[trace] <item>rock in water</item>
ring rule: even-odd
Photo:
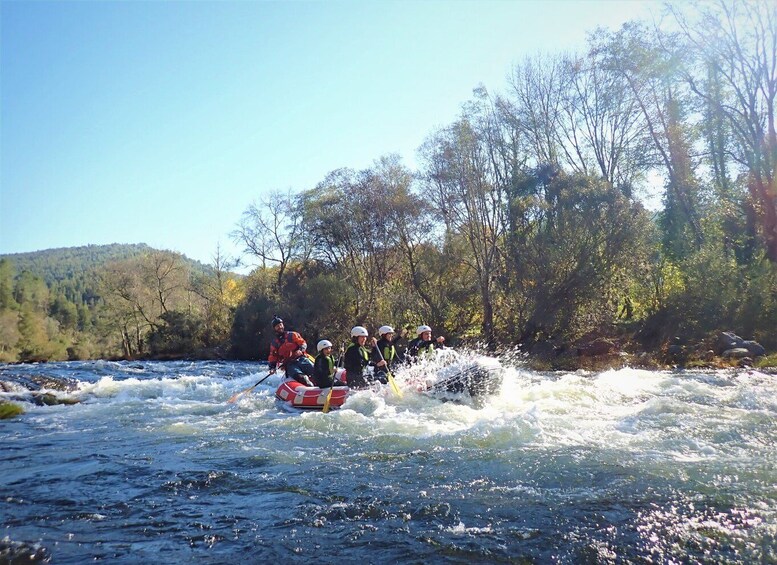
[[[8,402],[4,402],[0,401],[0,420],[5,419],[11,418],[24,413],[24,411],[22,407],[16,404]]]
[[[481,407],[484,403],[487,396],[498,394],[501,389],[504,370],[496,359],[483,358],[450,365],[442,370],[438,379],[429,387],[432,392],[444,392],[458,394],[468,393],[477,407]]]

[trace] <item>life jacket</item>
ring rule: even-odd
[[[334,356],[331,355],[325,356],[322,354],[321,356],[326,360],[328,368],[328,375],[331,377],[335,372],[335,363]]]
[[[369,363],[369,351],[365,347],[361,346],[353,342],[346,348],[346,352],[353,347],[358,347],[359,349],[360,356],[363,358],[365,366]]]
[[[396,357],[396,349],[394,345],[386,340],[380,340],[378,343],[382,355],[385,361],[390,365]],[[381,342],[384,342],[384,344],[381,348]]]
[[[411,341],[408,347],[408,353],[414,356],[418,359],[422,359],[427,357],[431,357],[437,352],[433,341],[423,341],[420,337]]]
[[[271,343],[268,359],[270,366],[278,365],[283,366],[291,359],[295,351],[300,350],[307,355],[306,350],[307,346],[306,342],[299,333],[291,331],[286,331],[281,335],[274,338]]]

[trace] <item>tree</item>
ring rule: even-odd
[[[597,174],[631,198],[635,185],[648,166],[643,157],[645,153],[645,122],[637,103],[622,75],[606,67],[602,53],[593,48],[582,56],[568,55],[562,59],[562,98],[560,111],[559,144],[572,173],[587,175]]]
[[[282,290],[284,276],[291,262],[306,259],[301,211],[295,196],[288,192],[275,191],[257,203],[252,203],[243,214],[237,228],[233,233],[235,241],[242,244],[245,252],[259,259],[262,269],[274,264],[278,267],[275,288],[276,292]]]
[[[349,169],[341,169],[331,172],[313,189],[302,194],[303,216],[310,240],[313,258],[327,266],[343,278],[350,288],[350,312],[353,320],[362,323],[370,316],[375,316],[378,310],[378,291],[397,267],[398,255],[393,251],[390,238],[384,233],[392,215],[394,197],[397,191],[405,190],[410,175],[402,176],[402,169],[395,157],[387,157],[378,161],[373,168],[357,172]]]
[[[525,177],[518,190],[511,195],[510,212],[510,247],[515,267],[509,275],[516,278],[519,320],[516,325],[523,328],[519,342],[527,346],[550,337],[572,339],[613,320],[617,312],[612,298],[620,296],[629,283],[621,274],[640,270],[646,246],[645,236],[650,233],[648,218],[641,206],[630,202],[621,192],[599,178],[576,175],[553,174],[541,169]]]
[[[561,104],[562,100],[564,65],[561,57],[542,55],[538,55],[533,58],[527,57],[523,62],[512,69],[509,84],[511,98],[514,100],[513,111],[515,122],[525,140],[529,155],[529,163],[533,166],[546,165],[560,167],[559,129],[562,112]]]
[[[0,362],[14,362],[17,360],[18,350],[17,346],[21,336],[19,329],[19,314],[17,309],[0,309]]]
[[[13,263],[6,259],[0,259],[0,311],[18,309],[18,303],[14,297],[14,287],[15,269]]]
[[[101,277],[106,306],[111,315],[115,329],[120,333],[124,355],[130,357],[143,354],[145,350],[144,344],[148,333],[166,323],[163,316],[171,310],[190,311],[192,306],[189,291],[189,281],[190,273],[180,254],[163,251],[154,251],[144,255],[112,263],[106,266]]]
[[[481,302],[483,335],[489,345],[494,343],[494,283],[502,268],[499,246],[503,236],[505,200],[505,186],[499,182],[488,145],[487,130],[494,111],[487,106],[485,96],[466,108],[459,121],[429,137],[421,151],[425,162],[424,177],[428,185],[428,191],[438,213],[446,227],[446,241],[460,236],[468,247],[468,253],[462,257],[475,274]]]
[[[777,100],[777,13],[772,2],[760,1],[727,0],[698,6],[698,20],[693,21],[680,5],[673,7],[672,12],[699,65],[686,65],[684,75],[693,92],[702,98],[715,113],[724,117],[735,139],[732,154],[734,161],[747,169],[749,198],[747,209],[750,224],[761,236],[767,255],[772,262],[777,262],[777,186],[775,182],[775,168],[777,164],[777,119],[775,104]],[[712,78],[707,86],[698,72],[708,70]],[[721,156],[716,162],[719,169],[723,166]]]
[[[202,339],[206,347],[224,347],[228,344],[236,308],[245,295],[243,287],[234,274],[228,270],[236,264],[234,260],[222,254],[219,246],[212,258],[211,269],[192,278],[192,290],[201,298],[204,303]]]
[[[645,121],[646,132],[652,145],[657,164],[663,169],[667,178],[662,221],[665,234],[665,247],[667,252],[679,258],[701,248],[704,238],[701,222],[701,187],[695,173],[696,166],[691,149],[694,142],[693,129],[688,127],[687,116],[689,109],[688,95],[683,89],[677,69],[682,55],[678,48],[668,48],[678,44],[662,35],[653,33],[641,24],[629,22],[617,33],[606,33],[599,37],[594,48],[610,71],[617,73],[624,79]],[[686,240],[692,242],[691,246],[685,245]]]

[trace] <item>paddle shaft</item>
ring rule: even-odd
[[[385,367],[388,380],[391,387],[395,394],[400,398],[403,396],[398,386],[395,381],[393,376],[385,359],[379,346],[375,346],[381,361],[383,361],[386,363]]]
[[[228,403],[233,403],[241,396],[247,393],[249,393],[260,384],[265,380],[275,373],[275,370],[267,372],[269,373],[261,379],[256,383],[250,387],[233,395],[228,401]]]

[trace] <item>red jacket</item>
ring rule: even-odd
[[[268,358],[268,362],[271,369],[273,369],[277,366],[283,367],[290,360],[295,358],[293,353],[298,350],[305,354],[307,346],[306,342],[299,333],[291,331],[286,331],[281,335],[275,337],[272,341],[270,347],[270,352]]]

